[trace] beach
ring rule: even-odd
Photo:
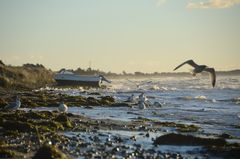
[[[61,0],[0,0],[0,159],[136,159],[239,159],[240,153],[240,37],[240,0],[117,0],[75,0],[71,1]]]
[[[30,91],[22,90],[15,91],[21,98],[21,108],[15,111],[10,111],[2,110],[0,115],[1,117],[0,125],[1,129],[1,150],[0,154],[1,158],[27,158],[38,157],[37,152],[41,150],[41,154],[50,153],[60,153],[62,158],[196,158],[237,158],[240,151],[239,116],[240,109],[239,104],[239,76],[233,76],[231,77],[223,76],[218,78],[218,87],[214,89],[208,87],[208,77],[200,79],[186,77],[181,80],[171,77],[131,79],[113,79],[111,84],[104,88],[95,88],[85,89],[80,87],[76,88],[47,87]],[[143,92],[149,101],[149,105],[146,109],[140,110],[137,103],[138,96]],[[1,104],[2,108],[8,102],[13,100],[11,93],[8,91],[1,90]],[[62,99],[68,107],[68,112],[64,113],[59,112],[57,108]],[[134,94],[136,102],[127,102],[127,98]],[[161,105],[154,105],[155,101]]]

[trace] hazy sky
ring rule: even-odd
[[[220,70],[240,69],[240,0],[0,0],[0,57],[6,64],[17,65],[21,65],[24,63],[40,63],[51,69],[56,70],[63,68],[70,68],[74,69],[78,67],[87,68],[90,61],[93,68],[106,71],[119,72],[125,71],[128,72],[140,71],[145,72],[154,72],[171,71],[178,64],[188,59],[192,59],[201,64],[206,64]],[[186,66],[179,71],[185,71],[191,68]]]

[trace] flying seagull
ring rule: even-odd
[[[200,65],[196,64],[193,60],[189,60],[181,64],[174,69],[174,71],[176,70],[185,64],[189,64],[191,66],[195,68],[193,69],[192,73],[194,77],[197,73],[200,73],[204,71],[207,72],[209,72],[211,76],[212,85],[214,88],[216,81],[216,76],[215,69],[213,68],[209,68],[208,66],[204,65]]]

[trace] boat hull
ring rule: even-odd
[[[101,75],[81,75],[75,74],[69,71],[64,71],[64,70],[55,75],[55,79],[58,85],[63,86],[78,86],[95,87],[100,87],[103,80],[109,83],[111,82],[106,79],[106,78]]]

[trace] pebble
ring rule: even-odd
[[[145,136],[147,137],[150,137],[150,134],[148,133],[147,132]]]
[[[133,136],[130,137],[131,140],[136,141],[136,136],[135,135]]]

